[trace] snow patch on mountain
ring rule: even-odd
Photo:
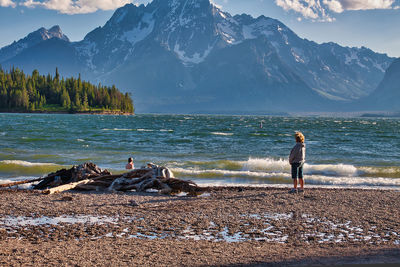
[[[293,47],[291,50],[291,52],[296,62],[306,64],[309,62],[309,58],[308,60],[304,55],[304,53],[303,49],[297,48],[298,47]]]
[[[375,61],[372,62],[374,63],[372,63],[375,68],[379,70],[383,73],[387,72],[386,71],[384,67],[383,68],[382,64],[380,64]]]
[[[127,41],[131,43],[133,47],[136,43],[137,43],[145,39],[148,35],[152,33],[154,29],[155,21],[152,13],[145,13],[140,23],[133,29],[124,33],[122,36],[122,39]]]
[[[190,58],[190,56],[186,56],[186,52],[182,50],[180,50],[180,48],[179,44],[175,44],[174,51],[175,53],[182,62],[186,65],[194,64],[198,64],[204,61],[205,59],[213,49],[213,46],[209,46],[207,50],[203,52],[203,54],[197,53],[199,52],[194,53]]]
[[[231,23],[227,20],[225,20],[222,22],[217,24],[217,27],[219,32],[222,36],[225,41],[231,45],[238,44],[242,41],[238,38],[237,34],[233,28]]]

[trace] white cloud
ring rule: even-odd
[[[393,8],[393,3],[394,5],[395,0],[333,0],[340,2],[344,9],[347,10],[360,10],[379,9],[389,9]]]
[[[330,10],[337,13],[342,13],[344,10],[342,5],[340,1],[338,0],[323,0],[323,4],[325,4],[329,10]]]
[[[304,18],[311,19],[315,21],[326,21],[330,22],[335,20],[330,13],[341,13],[347,10],[359,10],[382,9],[397,9],[399,6],[394,6],[395,0],[275,0],[276,4],[282,8],[287,11],[292,10],[296,12],[301,14]]]
[[[31,0],[27,0],[21,4],[30,8],[41,7],[52,10],[56,10],[64,14],[83,14],[96,12],[98,10],[113,10],[133,1],[129,0],[51,0],[39,1]]]
[[[320,0],[275,0],[276,4],[281,7],[286,11],[293,10],[298,13],[299,13],[305,18],[321,21],[333,21],[333,18],[328,14],[327,14],[326,10],[321,4]]]
[[[11,0],[0,0],[0,6],[3,7],[14,7],[17,5]]]

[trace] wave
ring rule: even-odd
[[[34,163],[26,161],[18,160],[4,160],[0,162],[0,175],[5,176],[3,175],[22,176],[39,176],[47,174],[58,170],[66,167],[64,166],[52,163]]]
[[[338,163],[340,164],[313,164],[305,163],[304,168],[304,173],[308,175],[317,175],[339,177],[375,177],[396,178],[400,178],[400,167],[388,166],[389,167],[371,166],[356,166],[348,164]],[[290,172],[290,165],[286,159],[262,158],[249,158],[249,160],[241,163],[243,164],[242,169],[252,171],[284,172]]]
[[[242,169],[243,165],[243,162],[238,161],[224,160],[217,160],[215,161],[190,161],[182,163],[178,163],[176,162],[172,165],[175,166],[180,166],[184,168],[186,167],[189,168],[197,168],[210,169],[231,170],[238,170]]]
[[[52,163],[34,163],[26,161],[18,160],[2,160],[4,161],[0,161],[0,164],[15,165],[19,165],[27,167],[30,166],[52,166],[56,164]]]
[[[227,136],[231,136],[234,134],[232,133],[217,132],[211,132],[212,135]]]
[[[289,171],[290,167],[287,161],[283,159],[263,158],[249,158],[249,160],[244,162],[242,162],[242,168],[243,170],[252,171],[261,171],[280,172]]]
[[[323,176],[314,175],[305,178],[306,183],[316,185],[328,185],[351,186],[377,186],[396,187],[400,187],[400,179],[396,179],[381,177],[335,177]]]
[[[266,173],[243,171],[210,170],[189,170],[177,168],[172,170],[178,176],[189,176],[189,178],[195,181],[207,181],[211,179],[215,182],[234,183],[241,182],[251,184],[257,183],[260,184],[290,184],[292,181],[290,173]],[[369,177],[337,177],[317,175],[306,175],[305,178],[306,184],[319,185],[350,186],[375,186],[398,187],[400,186],[400,179],[396,179],[380,177],[373,178]]]
[[[172,171],[178,175],[178,174],[183,175],[188,175],[206,178],[208,177],[212,178],[213,177],[229,176],[234,177],[260,177],[264,178],[279,177],[289,177],[289,174],[285,173],[274,173],[260,172],[244,171],[246,170],[238,171],[231,170],[211,169],[204,170],[192,169],[176,168],[172,168]]]
[[[380,177],[395,178],[399,178],[400,176],[400,167],[359,167],[360,176]]]
[[[109,128],[105,128],[101,130],[106,131],[135,131],[135,129],[131,129],[119,128],[107,129]]]
[[[102,131],[129,131],[146,132],[152,132],[156,131],[152,129],[144,129],[140,128],[140,129],[122,128],[115,128],[111,129],[107,128],[103,128],[105,129],[102,129]],[[168,132],[173,132],[173,130],[169,130],[163,129],[159,131],[163,131]]]
[[[350,177],[359,175],[359,171],[356,167],[352,165],[340,164],[331,164],[311,165],[306,163],[304,166],[305,173],[308,174],[319,174],[329,176],[345,176]]]
[[[183,177],[191,179],[217,179],[225,180],[236,179],[252,183],[256,182],[265,183],[291,183],[291,179],[290,166],[287,160],[283,159],[263,158],[250,158],[246,161],[231,161],[227,160],[221,161],[208,161],[186,162],[186,164],[182,164],[171,166],[172,170],[176,173],[177,177]],[[305,164],[304,169],[305,176],[307,183],[319,185],[340,185],[373,186],[400,186],[400,167],[358,167],[347,164]]]

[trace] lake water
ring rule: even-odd
[[[128,158],[133,156],[136,168],[149,162],[170,167],[177,178],[189,179],[201,184],[270,184],[279,185],[291,183],[290,168],[287,160],[290,150],[295,143],[293,135],[295,131],[302,131],[306,137],[307,152],[305,170],[306,183],[316,185],[376,187],[400,187],[400,119],[331,118],[309,117],[228,116],[188,115],[147,115],[125,116],[29,114],[0,114],[0,180],[5,181],[39,177],[53,171],[90,161],[113,172],[123,172]]]

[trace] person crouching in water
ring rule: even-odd
[[[134,167],[133,158],[129,158],[128,161],[128,163],[126,165],[126,169],[134,169]]]
[[[296,132],[295,134],[296,144],[292,149],[290,153],[289,160],[289,162],[291,166],[291,170],[294,188],[289,191],[289,193],[305,192],[304,191],[303,168],[303,167],[305,160],[305,153],[306,149],[305,142],[304,144],[305,139],[304,135],[300,132]],[[299,180],[300,186],[300,190],[297,190],[297,177]]]

